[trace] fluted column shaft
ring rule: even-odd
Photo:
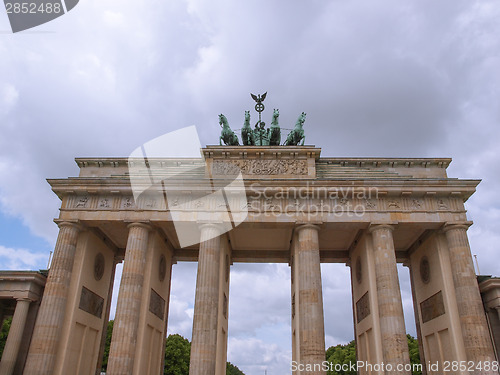
[[[189,375],[215,375],[216,365],[217,332],[219,290],[220,245],[220,228],[216,225],[210,224],[206,224],[201,227],[201,240],[199,252],[195,302],[194,309],[192,340],[191,348],[190,367]]]
[[[312,364],[320,365],[325,359],[325,341],[324,318],[320,262],[319,243],[318,234],[319,226],[306,224],[298,227],[298,247],[296,255],[297,277],[299,299],[300,343],[300,360],[302,365]],[[308,374],[326,374],[317,365],[314,371],[305,372]]]
[[[29,309],[30,303],[30,299],[19,299],[17,302],[14,314],[2,357],[0,364],[0,375],[10,375],[13,373],[19,351],[20,346]]]
[[[380,331],[382,340],[382,348],[384,363],[392,366],[392,370],[389,374],[411,374],[411,371],[396,371],[397,366],[405,365],[410,363],[400,288],[396,260],[393,238],[393,227],[389,225],[374,225],[369,229],[372,234],[375,266],[375,271],[380,327]]]
[[[31,342],[25,369],[25,374],[36,375],[52,375],[54,368],[57,352],[57,348],[61,333],[65,315],[69,289],[74,261],[78,235],[82,228],[75,223],[63,222],[58,225],[60,229],[54,252],[53,258],[45,288]]]
[[[493,361],[495,360],[492,343],[490,338],[486,319],[475,272],[469,244],[467,236],[467,231],[468,225],[462,224],[447,224],[444,229],[446,236],[449,250],[451,267],[456,294],[457,305],[462,331],[463,339],[468,361],[480,362]],[[473,374],[498,374],[498,372],[478,371]]]
[[[108,375],[131,375],[133,371],[134,362],[138,332],[141,302],[143,293],[144,273],[146,262],[146,255],[148,244],[149,233],[151,229],[148,225],[141,223],[133,223],[129,225],[129,231],[122,274],[116,311],[115,320],[109,357],[107,372]]]

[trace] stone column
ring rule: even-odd
[[[307,374],[326,374],[320,367],[321,362],[325,361],[325,343],[324,320],[319,246],[318,233],[319,227],[315,225],[307,224],[298,227],[298,245],[295,262],[297,269],[297,278],[299,298],[299,306],[298,311],[299,315],[300,329],[299,341],[300,361],[302,365],[316,365],[315,371],[308,371]]]
[[[120,286],[113,331],[107,370],[107,375],[131,375],[133,371],[139,323],[140,310],[143,291],[144,275],[149,234],[151,227],[143,223],[133,223],[128,226],[129,231]]]
[[[8,336],[5,346],[0,364],[0,375],[10,375],[13,373],[19,351],[30,304],[30,299],[18,299]]]
[[[451,267],[456,294],[457,305],[462,331],[465,349],[468,361],[480,362],[493,361],[495,360],[492,343],[490,337],[476,276],[467,236],[467,229],[470,223],[464,223],[460,224],[447,224],[444,228],[447,240],[450,257]],[[483,371],[476,374],[499,374],[495,371]]]
[[[386,367],[392,366],[392,371],[386,372],[392,374],[411,374],[411,371],[396,371],[397,366],[410,364],[409,357],[401,296],[393,238],[392,233],[394,228],[390,225],[372,225],[369,230],[372,235],[375,266],[376,287],[378,299],[378,305],[383,357]]]
[[[81,226],[75,223],[67,222],[62,222],[58,224],[60,229],[54,252],[53,258],[33,334],[25,369],[25,374],[36,375],[52,375],[54,368],[58,345],[65,316],[69,290],[77,243],[78,235],[82,228]]]
[[[220,228],[214,224],[204,224],[201,228],[201,240],[199,250],[196,290],[194,312],[190,364],[190,375],[215,375],[216,365],[218,313],[219,291],[220,247]]]

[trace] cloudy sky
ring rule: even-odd
[[[290,128],[301,111],[307,112],[306,143],[321,147],[324,156],[453,157],[448,176],[483,179],[476,193],[467,203],[469,218],[475,222],[469,233],[473,253],[478,255],[481,273],[499,275],[500,207],[497,197],[500,173],[500,5],[499,1],[421,0],[392,1],[322,0],[295,1],[153,0],[82,0],[70,13],[38,28],[12,35],[5,10],[0,10],[0,269],[44,269],[58,233],[52,219],[58,215],[59,202],[44,179],[78,175],[75,156],[126,156],[139,145],[172,130],[196,124],[202,144],[217,144],[219,132],[217,114],[224,113],[234,127],[240,127],[244,111],[254,107],[249,94],[268,91],[267,108],[280,108],[280,125]],[[231,275],[229,359],[250,375],[287,373],[291,354],[289,272],[287,265],[235,264]],[[322,265],[327,345],[349,342],[353,337],[348,267],[342,264]],[[191,337],[196,264],[174,265],[169,330]],[[415,333],[407,268],[399,267],[408,333]]]

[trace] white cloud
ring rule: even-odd
[[[291,356],[291,350],[284,350],[275,344],[271,344],[255,338],[248,338],[244,339],[238,338],[229,338],[228,349],[228,361],[236,365],[246,374],[262,374],[266,369],[268,374],[282,374],[290,372]]]
[[[9,270],[37,270],[42,268],[46,268],[49,260],[48,254],[42,254],[31,251],[26,249],[10,248],[0,245],[0,263],[4,267]]]

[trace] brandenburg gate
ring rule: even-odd
[[[107,371],[107,375],[163,374],[164,350],[168,316],[172,266],[181,261],[198,261],[190,369],[190,375],[225,375],[227,346],[230,267],[234,262],[283,262],[291,267],[290,303],[293,363],[302,365],[294,374],[325,374],[320,365],[325,359],[325,334],[320,263],[345,263],[350,267],[357,360],[373,364],[385,364],[387,370],[358,372],[369,374],[409,374],[409,358],[397,266],[401,262],[410,269],[415,316],[422,363],[438,363],[440,368],[427,374],[442,374],[444,362],[486,363],[496,360],[479,292],[467,236],[468,222],[464,202],[473,194],[479,181],[447,177],[446,169],[452,160],[443,158],[343,158],[321,157],[321,148],[293,144],[287,145],[209,146],[201,150],[202,158],[164,158],[133,155],[129,158],[76,158],[80,170],[79,177],[48,180],[53,190],[62,201],[58,219],[59,233],[24,372],[31,375],[99,374],[101,364],[116,264],[124,262]],[[468,370],[460,369],[453,374],[498,374],[494,369]]]

